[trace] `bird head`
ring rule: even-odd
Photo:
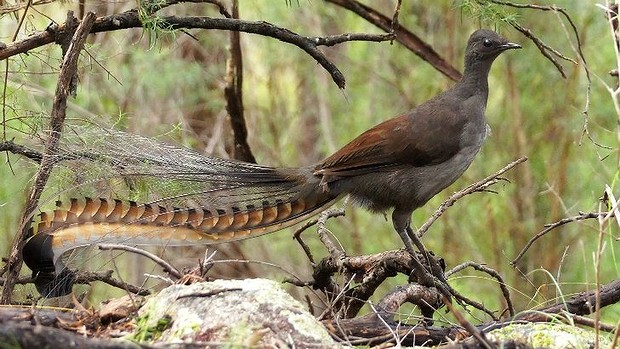
[[[485,29],[478,29],[469,38],[466,50],[466,60],[488,60],[493,61],[501,52],[511,49],[517,49],[522,47],[518,44],[509,42],[509,41],[493,31]]]

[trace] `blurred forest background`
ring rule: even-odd
[[[590,96],[584,65],[578,55],[576,38],[565,18],[554,12],[465,0],[403,1],[399,24],[415,33],[460,71],[467,37],[478,27],[494,29],[524,49],[501,55],[491,71],[487,116],[493,133],[468,171],[459,181],[414,213],[413,221],[418,228],[450,194],[492,173],[518,157],[526,156],[530,159],[506,174],[508,180],[492,187],[497,193],[476,193],[459,200],[431,228],[424,238],[425,246],[444,258],[449,268],[470,260],[496,268],[511,288],[517,309],[529,309],[595,286],[595,263],[599,234],[603,234],[600,282],[606,283],[619,277],[617,223],[601,227],[596,219],[571,223],[553,231],[535,243],[514,270],[509,263],[528,241],[547,224],[584,212],[598,212],[606,184],[620,196],[617,182],[620,144],[619,116],[608,88],[617,86],[617,79],[608,73],[618,65],[610,26],[601,7],[595,1],[541,0],[538,4],[564,7],[575,23],[592,79]],[[298,48],[270,38],[242,33],[243,73],[243,101],[251,148],[258,163],[274,166],[301,166],[316,163],[374,124],[405,112],[455,83],[398,43],[350,42],[320,49],[342,70],[348,85],[341,91],[322,67]],[[210,30],[177,31],[132,29],[91,35],[80,60],[80,76],[77,97],[69,100],[67,125],[84,120],[177,144],[220,157],[229,157],[232,140],[224,96],[229,32]],[[48,45],[2,62],[3,80],[3,139],[36,146],[31,130],[42,131],[50,112],[61,56],[58,45]],[[325,1],[240,1],[240,19],[266,21],[310,37],[351,32],[382,33],[379,29],[351,12]],[[217,259],[244,259],[272,264],[224,262],[211,277],[267,277],[280,280],[290,276],[284,270],[308,280],[313,270],[299,245],[291,239],[291,229],[259,238],[218,246]],[[328,226],[349,255],[371,254],[402,247],[388,220],[347,205],[345,217],[330,220]],[[0,171],[0,255],[6,256],[19,225],[19,218],[37,166],[18,156],[5,154]],[[52,21],[63,23],[70,8],[78,13],[78,2],[53,2],[32,7],[19,27],[20,12],[3,11],[0,20],[0,40],[7,43],[44,29]],[[450,278],[450,285],[492,309],[502,309],[504,304],[495,279],[468,269]],[[156,273],[160,270],[141,257],[125,256],[112,262],[108,251],[103,253],[101,268],[115,269],[128,281],[142,280],[144,273]],[[506,23],[515,20],[539,38],[577,63],[561,60],[566,79],[530,40]],[[186,3],[168,7],[158,14],[220,16],[215,5]],[[136,1],[84,1],[86,10],[102,16],[137,7]],[[163,256],[179,267],[195,265],[205,249],[169,248]],[[66,194],[57,194],[74,183],[56,179],[46,190],[44,210]],[[369,5],[391,18],[396,1],[365,1]],[[83,286],[95,299],[124,294],[105,285],[97,293]],[[376,296],[377,300],[393,286],[407,282],[405,275],[391,279]],[[620,305],[605,308],[603,317],[614,322],[620,317]],[[319,257],[326,254],[315,237],[308,231],[304,235]],[[92,259],[76,259],[72,266],[93,269]],[[31,285],[16,288],[21,297],[36,293]],[[287,286],[300,300],[310,290]]]

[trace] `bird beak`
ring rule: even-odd
[[[500,48],[503,50],[515,49],[519,49],[523,47],[522,46],[518,44],[509,42],[501,45],[500,44]]]

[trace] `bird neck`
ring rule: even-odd
[[[493,61],[491,58],[486,60],[471,60],[466,63],[462,79],[459,82],[455,88],[465,92],[470,95],[478,94],[482,94],[486,97],[488,94],[488,76]]]

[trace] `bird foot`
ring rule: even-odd
[[[450,299],[452,295],[451,288],[448,284],[444,274],[445,266],[442,258],[436,257],[431,253],[429,253],[430,259],[420,258],[421,253],[416,253],[412,255],[415,266],[410,277],[410,281],[414,281],[423,286],[436,288],[449,299]]]

